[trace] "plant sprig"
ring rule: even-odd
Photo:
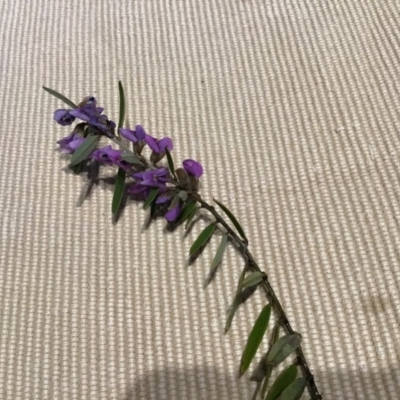
[[[72,110],[60,109],[55,112],[54,118],[60,125],[71,125],[77,117],[81,121],[70,135],[59,141],[61,150],[71,154],[71,164],[79,174],[81,168],[75,168],[93,160],[105,164],[119,166],[112,204],[112,214],[116,213],[120,206],[122,197],[125,192],[144,202],[144,208],[150,207],[151,218],[162,214],[172,227],[186,222],[186,226],[195,223],[194,217],[201,209],[211,214],[215,218],[200,234],[190,248],[189,255],[194,258],[213,237],[216,231],[220,231],[223,235],[219,246],[211,265],[207,283],[211,281],[217,269],[223,262],[223,256],[228,244],[233,245],[244,260],[244,268],[240,276],[234,298],[225,327],[227,333],[237,309],[259,288],[265,293],[268,302],[263,308],[249,335],[240,363],[240,374],[245,374],[253,361],[261,344],[269,323],[271,312],[274,312],[276,322],[269,348],[252,374],[252,379],[258,383],[253,398],[260,397],[267,400],[295,400],[300,398],[306,386],[312,400],[322,399],[301,347],[301,335],[295,332],[265,273],[259,267],[249,249],[249,241],[237,219],[229,208],[219,201],[213,200],[222,210],[236,230],[231,226],[214,207],[203,199],[198,192],[200,178],[203,173],[203,167],[196,161],[189,159],[183,161],[182,167],[176,168],[171,152],[173,148],[172,140],[168,137],[157,139],[147,134],[141,125],[137,125],[135,129],[123,128],[126,102],[122,83],[119,82],[120,111],[117,134],[115,130],[116,124],[103,114],[103,109],[98,107],[95,97],[87,96],[77,105],[59,93],[51,89],[44,87],[46,91],[70,106]],[[293,354],[297,354],[294,363],[280,373],[275,381],[270,386],[269,381],[272,371],[284,360]],[[109,146],[98,149],[99,140],[103,135],[119,146],[121,150],[116,150]],[[146,145],[152,152],[149,161],[141,153]],[[122,138],[131,143],[133,151],[123,143]],[[283,327],[285,334],[279,339],[279,327]],[[167,167],[158,163],[167,156]],[[298,367],[304,376],[296,379]],[[132,181],[127,189],[126,180]]]

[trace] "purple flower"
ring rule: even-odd
[[[84,121],[88,122],[93,118],[95,118],[101,115],[104,110],[104,108],[98,107],[96,107],[97,102],[93,97],[94,101],[87,103],[80,107],[70,111],[71,115]]]
[[[123,137],[132,142],[136,144],[144,140],[146,135],[145,131],[141,125],[137,125],[134,131],[126,128],[120,128],[119,132]]]
[[[142,172],[136,173],[131,176],[137,180],[139,180],[141,185],[150,187],[154,187],[165,188],[166,186],[166,182],[170,182],[170,177],[167,168],[163,167],[152,170],[147,170]]]
[[[152,149],[154,153],[161,154],[165,153],[165,150],[167,147],[170,152],[173,148],[173,144],[171,139],[167,137],[163,138],[164,139],[159,140],[147,134],[146,135],[144,139],[148,146]]]
[[[116,158],[121,153],[117,150],[114,150],[110,145],[103,148],[94,151],[92,155],[92,158],[97,161],[100,162],[110,165],[114,163]]]
[[[151,190],[151,188],[147,186],[143,186],[140,182],[136,182],[128,189],[128,193],[133,195],[138,198],[142,199],[146,199],[148,196]]]
[[[183,166],[184,168],[187,172],[189,174],[196,178],[199,178],[203,173],[203,168],[200,163],[190,159],[188,159],[183,161]]]
[[[176,206],[167,212],[164,216],[167,221],[172,222],[176,220],[180,213],[181,209],[179,205]]]
[[[55,120],[61,125],[65,126],[70,125],[74,122],[75,118],[74,116],[70,114],[70,110],[62,109],[58,109],[60,110],[56,110],[54,114],[54,120]]]
[[[92,155],[92,158],[97,161],[110,165],[115,164],[124,169],[127,170],[131,168],[131,164],[122,159],[122,152],[114,149],[110,145],[101,149],[95,150]]]
[[[88,120],[89,125],[95,127],[104,133],[108,136],[110,133],[116,126],[115,122],[108,120],[107,116],[105,115],[100,115],[92,117],[89,121]]]
[[[170,197],[168,196],[161,196],[157,198],[156,203],[157,204],[163,204],[169,201],[170,201]]]
[[[71,154],[74,153],[77,148],[86,140],[78,134],[74,132],[72,132],[69,136],[65,137],[58,141],[57,142],[60,146],[61,152],[63,153],[67,153]]]

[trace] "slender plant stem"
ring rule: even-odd
[[[214,207],[203,200],[197,192],[190,192],[193,198],[199,202],[201,207],[209,211],[216,219],[216,221],[222,225],[233,240],[239,250],[247,262],[247,266],[254,271],[263,272],[258,265],[248,248],[247,241],[241,239],[231,227],[227,224],[223,218]],[[292,327],[267,277],[260,283],[278,316],[280,324],[283,326],[287,334],[294,334],[295,332]],[[322,397],[317,388],[315,382],[314,377],[310,370],[302,349],[300,345],[299,345],[296,351],[298,364],[303,372],[303,376],[307,379],[307,387],[312,400],[321,400]],[[151,167],[143,157],[133,152],[123,144],[119,138],[109,138],[123,150],[139,157],[143,164],[148,167]],[[179,184],[176,179],[172,179],[170,183],[179,188]]]
[[[192,196],[200,203],[201,207],[209,211],[226,230],[233,240],[241,253],[248,263],[248,267],[254,271],[263,272],[260,268],[249,250],[246,242],[239,237],[236,233],[225,221],[215,208],[202,199],[200,195],[196,193],[192,193]],[[295,333],[287,317],[285,312],[274,291],[267,277],[260,283],[265,292],[267,297],[270,301],[278,316],[280,324],[283,326],[287,334],[291,334]],[[312,400],[321,400],[322,397],[317,388],[315,382],[314,377],[310,370],[302,349],[300,345],[299,345],[296,351],[298,364],[303,372],[303,376],[307,379],[307,387]]]

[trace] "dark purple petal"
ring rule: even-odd
[[[115,150],[109,145],[101,149],[95,150],[92,155],[92,158],[100,162],[110,164],[119,162],[121,157],[121,153],[119,150]]]
[[[143,180],[144,178],[144,171],[140,171],[142,172],[138,172],[131,175],[134,179],[139,180]]]
[[[120,128],[119,131],[122,136],[126,139],[134,143],[138,143],[138,140],[136,136],[135,135],[135,131],[125,128]]]
[[[86,114],[82,109],[75,109],[70,112],[71,115],[79,119],[83,120],[87,122],[89,121],[91,117]]]
[[[169,201],[170,201],[170,197],[168,196],[161,196],[156,200],[156,204],[163,204]]]
[[[129,170],[132,166],[131,164],[124,160],[120,160],[115,162],[117,166],[118,166],[126,171]]]
[[[75,118],[72,114],[71,116],[70,110],[62,109],[58,109],[60,110],[56,110],[54,114],[54,120],[55,120],[61,125],[65,126],[70,125],[74,122]]]
[[[159,153],[159,151],[158,140],[155,138],[147,134],[146,135],[144,139],[147,144],[155,153]]]
[[[139,183],[135,183],[128,189],[128,193],[136,197],[136,198],[143,199],[143,200],[147,198],[152,188],[144,186]]]
[[[121,158],[121,151],[110,148],[111,149],[107,149],[105,153],[106,153],[109,158],[112,162],[117,163]]]
[[[60,148],[61,152],[66,153],[72,153],[77,149],[72,147],[71,146],[72,143],[78,140],[81,140],[81,143],[79,145],[85,140],[78,134],[73,132],[71,134],[66,137],[63,138],[56,142],[60,145]],[[78,142],[73,145],[74,146],[79,143]]]
[[[146,136],[146,133],[144,129],[141,125],[136,125],[135,129],[136,137],[136,138],[140,141],[144,140]]]
[[[203,173],[203,168],[200,163],[190,159],[188,159],[183,161],[183,166],[184,168],[188,173],[196,178],[199,178]]]
[[[104,110],[104,108],[98,107],[96,107],[96,103],[95,99],[93,98],[89,98],[94,100],[95,101],[87,103],[80,107],[71,111],[70,114],[75,117],[85,121],[88,122],[93,118],[97,118],[101,116],[101,114]]]
[[[173,149],[173,144],[171,139],[167,137],[166,137],[162,139],[158,142],[159,152],[160,153],[164,153],[166,148],[168,148],[169,151],[172,151]]]
[[[71,151],[71,152],[75,152],[85,140],[85,139],[86,138],[80,137],[74,140],[69,143],[69,147]]]
[[[177,205],[177,206],[168,211],[164,216],[165,217],[167,221],[171,222],[176,220],[180,213],[180,209],[181,210],[179,205]]]
[[[95,127],[105,133],[107,133],[116,126],[114,121],[108,120],[108,119],[106,115],[102,115],[98,116],[91,117],[89,121],[88,121],[90,125]]]
[[[148,186],[154,187],[158,187],[162,188],[166,186],[166,182],[170,180],[169,173],[169,172],[165,167],[161,167],[153,170],[148,170],[144,171],[142,184]]]

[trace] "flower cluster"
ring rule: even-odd
[[[94,161],[106,165],[116,165],[126,173],[126,177],[133,180],[127,191],[133,197],[140,200],[147,200],[151,195],[151,203],[162,211],[167,221],[171,222],[176,220],[182,212],[184,206],[192,199],[192,195],[198,190],[199,179],[203,173],[202,165],[194,160],[188,159],[183,161],[182,168],[174,169],[169,161],[169,168],[157,165],[166,155],[173,150],[173,141],[168,137],[158,139],[148,134],[141,125],[137,125],[134,130],[122,127],[115,133],[116,124],[103,114],[104,108],[98,107],[96,99],[89,95],[74,109],[60,109],[55,111],[54,118],[59,124],[64,126],[71,125],[76,119],[81,120],[69,135],[58,141],[61,151],[72,155],[81,148],[89,136],[105,136],[111,139],[123,148],[123,150],[115,149],[110,145],[100,148],[93,148],[82,160],[88,162]],[[150,163],[145,159],[141,152],[146,145],[151,150]],[[132,148],[124,149],[121,138],[128,142]]]

